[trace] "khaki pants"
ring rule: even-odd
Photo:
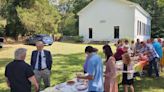
[[[34,73],[38,83],[39,83],[40,86],[41,84],[41,80],[43,79],[44,84],[45,88],[50,87],[50,71],[51,70],[45,69],[40,71],[38,70],[34,70]]]

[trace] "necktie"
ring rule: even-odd
[[[42,59],[41,52],[39,52],[39,56],[38,63],[38,70],[39,70],[43,69],[41,68],[42,66]]]

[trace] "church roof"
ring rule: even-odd
[[[142,8],[139,4],[126,0],[118,0],[125,3],[128,5],[130,6],[128,7],[134,7],[140,11],[142,13],[149,18],[151,18],[150,14]],[[98,0],[94,0],[91,2],[79,12],[78,11],[78,15],[82,14],[83,12],[84,11],[88,9],[90,5],[94,4],[96,1],[98,1]],[[104,0],[102,0],[102,1],[103,1]]]

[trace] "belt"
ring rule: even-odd
[[[42,71],[46,69],[47,69],[49,68],[44,68],[40,70],[37,69],[35,70]]]

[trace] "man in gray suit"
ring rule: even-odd
[[[50,51],[44,50],[44,48],[43,50],[44,46],[43,42],[39,41],[36,43],[37,50],[36,50],[32,52],[31,61],[31,65],[34,70],[35,75],[37,80],[39,84],[41,83],[41,79],[43,79],[44,84],[45,88],[49,87],[50,85],[50,77],[51,71],[52,61],[52,57]]]

